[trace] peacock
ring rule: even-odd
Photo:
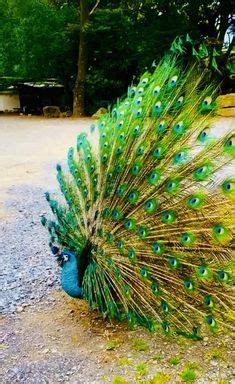
[[[200,66],[198,61],[185,66],[183,58],[185,41],[181,39],[173,43],[172,48],[152,70],[144,73],[137,84],[128,87],[127,95],[90,127],[90,132],[78,134],[76,147],[68,150],[68,171],[57,165],[57,178],[65,203],[58,202],[48,191],[45,196],[56,219],[42,217],[42,224],[48,229],[50,237],[50,247],[62,268],[61,277],[62,287],[70,296],[86,300],[91,308],[100,311],[106,319],[127,320],[131,330],[137,325],[145,326],[150,332],[162,330],[168,335],[180,334],[198,338],[209,331],[215,332],[226,327],[233,329],[233,310],[232,275],[234,264],[232,256],[233,246],[235,179],[232,168],[235,154],[235,135],[231,130],[218,135],[213,127],[218,89],[218,85],[208,80],[208,71]],[[99,148],[93,148],[88,136],[93,137]],[[194,52],[193,42],[187,37],[187,44],[191,44]]]

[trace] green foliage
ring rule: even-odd
[[[196,369],[197,369],[197,365],[194,363],[189,363],[187,364],[186,364],[182,371],[181,370],[180,376],[183,382],[194,382],[196,380],[197,376]]]
[[[154,376],[149,380],[149,384],[165,384],[170,380],[170,376],[169,375],[164,373],[165,372],[156,372]]]
[[[0,44],[0,69],[1,76],[8,77],[19,78],[38,81],[47,78],[57,78],[63,80],[64,83],[69,80],[70,74],[74,72],[74,59],[76,56],[76,52],[75,48],[77,43],[74,33],[74,24],[78,23],[77,11],[75,7],[66,5],[59,9],[52,6],[49,2],[36,0],[26,0],[22,2],[11,0],[4,1],[0,0],[0,21],[1,25]]]
[[[112,382],[112,384],[128,384],[128,383],[123,377],[119,376],[115,376]]]
[[[192,38],[200,41],[201,36],[209,36],[211,44],[221,53],[221,43],[227,24],[227,20],[232,8],[231,0],[226,2],[226,6],[220,7],[220,2],[216,3],[212,0],[167,1],[159,0],[132,1],[126,0],[103,0],[92,14],[86,28],[88,44],[88,67],[86,85],[86,113],[93,113],[100,105],[105,107],[126,91],[127,85],[137,78],[144,68],[150,68],[154,60],[161,58],[164,51],[169,48],[172,41],[176,36],[184,35],[188,32]],[[0,73],[3,78],[1,88],[5,87],[18,79],[39,81],[48,78],[56,78],[64,84],[68,102],[72,102],[72,91],[76,76],[79,40],[79,11],[78,2],[74,0],[26,0],[22,1],[14,0],[0,0]],[[219,69],[224,68],[225,75],[232,72],[234,64],[230,60],[226,64],[223,58],[218,57]],[[219,39],[215,39],[218,35],[218,31],[215,25],[219,15],[222,21],[219,32]],[[88,0],[90,10],[95,4],[95,0]]]
[[[225,354],[224,350],[220,348],[220,349],[215,348],[210,350],[206,353],[206,356],[209,361],[210,360],[221,360],[225,358]]]
[[[136,366],[135,378],[137,379],[138,378],[146,375],[147,373],[147,365],[144,363],[138,363]]]
[[[118,339],[114,339],[109,341],[108,342],[106,345],[106,350],[110,350],[108,351],[115,350],[118,346],[119,348],[120,342],[120,340]]]
[[[175,366],[179,364],[180,362],[180,358],[177,356],[172,356],[169,361],[170,364]]]
[[[131,365],[132,363],[132,361],[126,357],[123,357],[118,360],[118,365],[120,366],[124,366]]]
[[[153,357],[153,360],[159,361],[163,358],[162,357],[160,353],[155,353]]]
[[[149,346],[147,342],[143,339],[133,339],[133,348],[136,352],[140,352],[143,351],[141,352],[147,351],[149,350]]]

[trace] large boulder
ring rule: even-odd
[[[235,107],[235,93],[230,93],[232,94],[220,95],[216,100],[219,107],[220,108],[226,108]]]
[[[235,107],[231,108],[233,107],[229,108],[220,108],[217,110],[217,114],[220,116],[227,117],[235,117]]]
[[[43,113],[44,117],[49,118],[56,118],[60,117],[60,108],[57,106],[45,106],[43,109]]]
[[[231,93],[231,94],[222,95],[217,98],[217,103],[218,107],[217,114],[224,117],[235,117],[235,93]]]
[[[107,113],[108,112],[106,108],[100,107],[102,108],[98,108],[100,109],[94,114],[92,116],[93,119],[99,119],[102,115]]]

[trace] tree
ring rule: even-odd
[[[214,44],[222,46],[224,32],[227,27],[228,15],[232,13],[232,0],[223,1],[207,0],[100,0],[27,0],[0,0],[0,76],[8,81],[9,77],[17,79],[39,81],[49,78],[55,78],[63,84],[66,91],[67,105],[74,108],[74,115],[92,114],[101,106],[106,107],[115,102],[116,98],[126,92],[127,87],[132,81],[137,82],[140,74],[146,69],[150,69],[154,60],[158,61],[169,47],[176,36],[188,34],[200,44],[205,36]],[[215,26],[219,23],[219,29]]]
[[[73,92],[74,97],[73,98],[73,116],[83,116],[85,113],[85,86],[87,70],[87,58],[88,54],[87,43],[87,34],[86,30],[88,21],[89,21],[89,16],[95,11],[98,6],[100,1],[98,0],[90,12],[89,13],[88,0],[80,0],[80,31],[79,48],[77,68],[77,75]]]
[[[73,116],[83,116],[85,113],[84,107],[85,89],[85,84],[87,69],[87,46],[86,27],[89,17],[89,11],[88,7],[87,0],[80,0],[80,29],[79,50],[78,57],[77,72],[77,76],[73,92]]]

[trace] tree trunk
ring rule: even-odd
[[[75,84],[73,91],[73,116],[84,116],[84,108],[85,88],[85,84],[87,68],[87,44],[86,37],[85,26],[88,21],[89,17],[89,12],[88,7],[87,0],[80,0],[80,33],[79,50],[77,68],[77,76]]]

